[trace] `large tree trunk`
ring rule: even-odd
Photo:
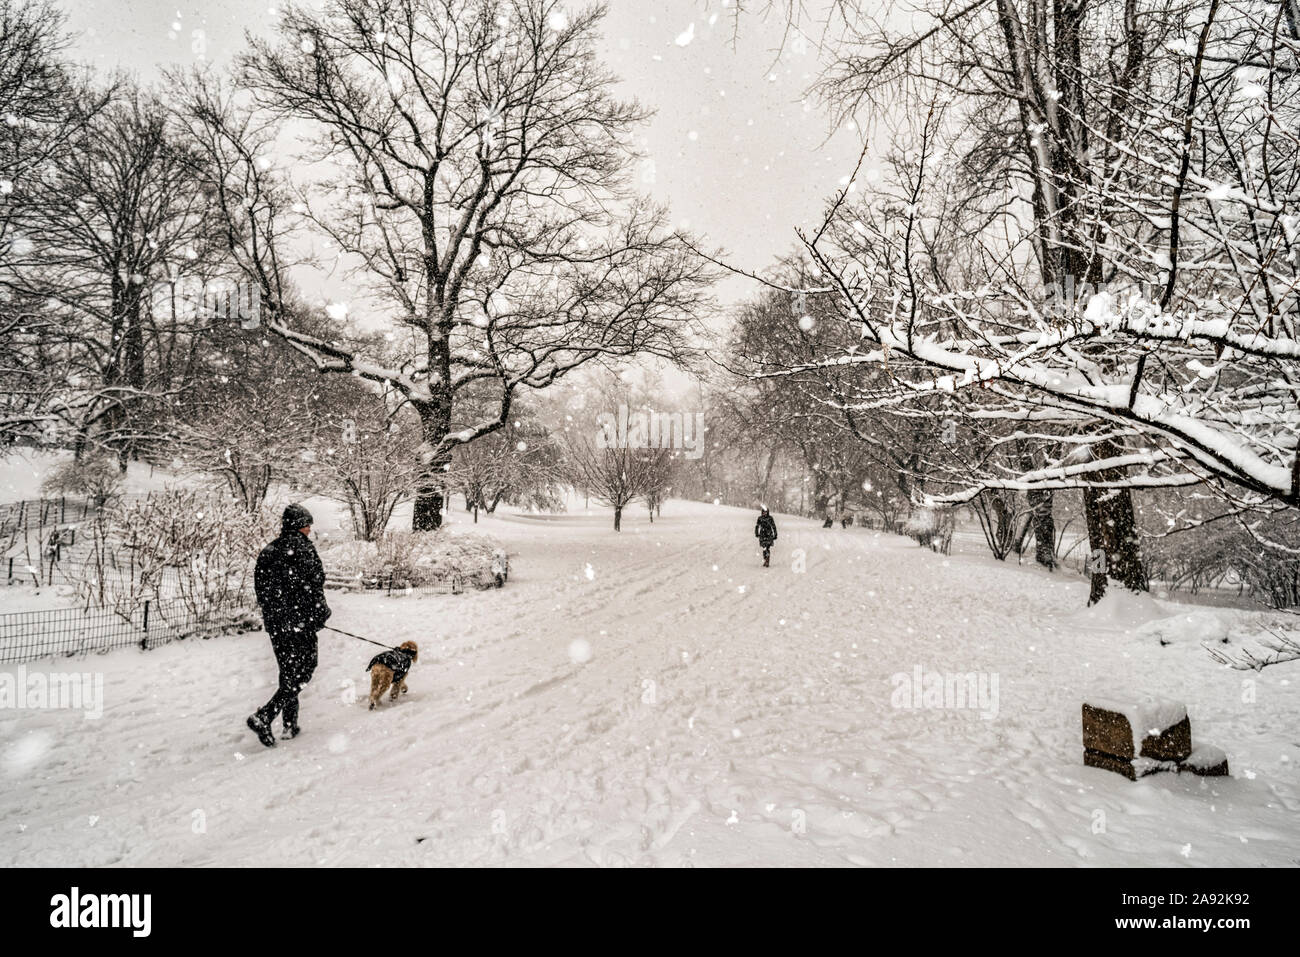
[[[442,525],[445,493],[441,483],[444,473],[440,460],[435,460],[427,465],[423,464],[417,482],[416,494],[413,511],[412,531],[430,531],[439,529]]]
[[[616,505],[614,515],[614,531],[621,531],[621,523],[622,507]]]
[[[435,403],[412,403],[421,419],[422,446],[417,453],[420,457],[412,522],[412,531],[430,531],[439,529],[443,522],[443,512],[446,502],[446,474],[452,457],[448,451],[435,456],[431,453],[438,447],[450,430],[450,402]]]
[[[1139,592],[1147,591],[1148,585],[1140,560],[1136,525],[1131,493],[1128,489],[1108,489],[1088,488],[1083,492],[1090,548],[1093,554],[1103,553],[1105,557],[1104,568],[1092,570],[1089,605],[1096,604],[1105,595],[1109,579],[1113,579],[1132,591]]]

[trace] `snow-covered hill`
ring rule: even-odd
[[[599,864],[604,865],[1284,865],[1300,863],[1300,713],[1294,664],[1250,674],[1221,669],[1200,648],[1207,612],[1153,601],[1088,614],[1083,583],[974,557],[935,555],[902,538],[777,516],[782,529],[771,569],[761,568],[748,511],[672,501],[652,526],[639,507],[616,536],[604,510],[553,516],[501,515],[480,523],[513,553],[507,588],[439,599],[334,594],[334,625],[391,642],[416,639],[422,651],[403,700],[368,713],[361,690],[374,647],[323,632],[320,669],[303,697],[303,736],[264,751],[242,721],[271,694],[275,672],[269,644],[261,633],[53,663],[55,670],[103,673],[103,717],[95,721],[73,711],[0,710],[0,864],[169,865]],[[1081,765],[1080,705],[1088,694],[1156,693],[1187,703],[1195,738],[1227,750],[1232,779],[1158,776],[1135,782]],[[980,709],[898,708],[897,678],[925,672],[977,673],[990,693]]]

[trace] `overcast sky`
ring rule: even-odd
[[[733,45],[731,11],[716,0],[611,0],[606,25],[605,60],[624,81],[624,90],[657,112],[643,132],[649,163],[638,172],[639,187],[670,206],[674,220],[727,249],[736,265],[759,271],[793,246],[795,227],[812,223],[841,177],[850,172],[860,145],[857,130],[831,131],[828,118],[804,95],[819,68],[815,46],[794,41],[778,56],[783,24],[754,17],[742,20],[739,40]],[[222,66],[243,46],[244,31],[269,32],[276,20],[274,0],[209,0],[203,5],[162,0],[112,0],[108,3],[61,0],[78,39],[73,55],[103,69],[122,68],[150,82],[164,66],[207,60]],[[756,291],[750,281],[732,280],[719,289],[723,300],[743,299]]]

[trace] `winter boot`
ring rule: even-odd
[[[268,747],[274,747],[276,742],[272,732],[270,724],[258,713],[249,716],[247,720],[247,725],[257,736],[262,745]]]
[[[298,698],[293,698],[286,702],[282,710],[283,738],[290,739],[299,735],[301,729],[298,724]]]

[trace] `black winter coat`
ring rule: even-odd
[[[287,529],[259,553],[255,569],[254,588],[268,633],[315,634],[331,615],[324,593],[325,572],[312,542],[297,530]]]
[[[401,682],[409,671],[413,662],[413,654],[405,649],[392,649],[376,655],[367,666],[367,672],[377,664],[382,664],[390,668],[393,673],[393,683],[397,684]]]
[[[761,547],[769,547],[777,538],[777,531],[775,522],[771,514],[760,514],[755,527],[755,534],[759,540]]]

